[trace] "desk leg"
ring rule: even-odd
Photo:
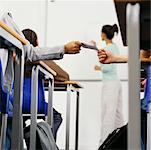
[[[76,99],[77,97],[76,106],[76,124],[75,137],[75,150],[78,150],[78,145],[79,131],[79,91],[77,91],[77,95]]]
[[[70,136],[69,138],[70,132],[70,109],[71,95],[71,85],[67,85],[67,104],[66,108],[67,106],[66,111],[66,141],[65,150],[69,150],[69,145],[70,147],[69,143],[70,144],[69,140],[70,142]]]
[[[32,76],[31,91],[31,118],[30,133],[30,150],[35,150],[36,148],[36,135],[37,119],[37,113],[38,97],[38,71],[37,67],[33,67],[32,72]]]
[[[49,93],[48,98],[48,111],[47,112],[48,114],[47,117],[48,115],[47,122],[52,128],[53,124],[53,106],[52,108],[53,102],[53,98],[54,84],[54,80],[52,79],[51,83],[49,80],[49,84],[48,91],[49,92],[48,95]]]
[[[12,136],[11,149],[14,150],[18,150],[23,149],[23,127],[22,110],[22,100],[23,80],[23,76],[24,72],[23,67],[24,63],[21,59],[21,54],[18,54],[17,56],[18,60],[15,62],[14,73],[15,71],[14,78],[14,96],[13,107],[13,111],[12,128]]]
[[[150,150],[151,148],[151,113],[148,113],[147,116],[147,150]]]
[[[7,116],[9,115],[5,114],[1,114],[1,119],[2,117],[1,122],[1,129],[0,142],[0,150],[3,150],[5,147],[6,137],[7,123]]]

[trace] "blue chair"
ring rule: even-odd
[[[12,116],[12,109],[11,111],[12,107],[12,106],[10,102],[13,100],[13,89],[11,94],[9,91],[8,91],[4,89],[3,85],[3,81],[5,80],[3,75],[2,68],[1,59],[0,61],[0,112],[3,114],[9,114],[9,116]]]
[[[145,91],[145,98],[147,105],[147,112],[149,113],[150,112],[151,102],[151,64],[149,67],[148,65],[147,72],[147,81]]]
[[[55,75],[49,69],[48,71],[44,69],[46,67],[39,62],[38,64],[34,64],[34,67],[32,64],[32,72],[31,77],[26,77],[24,81],[24,85],[23,90],[24,88],[23,95],[23,113],[26,113],[30,112],[31,119],[30,132],[30,149],[35,149],[36,141],[36,129],[37,123],[36,121],[39,114],[39,113],[42,114],[46,115],[48,110],[49,114],[47,116],[47,121],[51,126],[52,128],[52,115],[53,117],[52,110],[52,96],[54,81],[53,75]],[[48,106],[45,102],[43,80],[41,80],[45,77],[49,80],[48,93],[49,91],[48,102]],[[38,110],[37,108],[38,105]]]
[[[1,128],[0,143],[0,149],[4,149],[5,147],[6,134],[7,122],[7,117],[10,116],[12,117],[12,106],[10,100],[11,102],[13,98],[13,94],[11,93],[8,92],[10,91],[5,90],[3,86],[3,81],[5,80],[3,75],[2,68],[1,59],[0,61],[0,105],[1,121]]]
[[[10,121],[11,120],[13,115],[13,91],[11,95],[8,91],[5,91],[3,87],[3,83],[4,77],[3,77],[1,61],[0,62],[0,110],[2,118],[1,133],[1,149],[7,149],[9,150],[11,146],[11,140],[10,142],[12,129],[10,122],[9,121],[7,125],[7,121],[8,117]],[[30,118],[31,100],[31,77],[26,77],[24,78],[23,91],[23,103],[22,110],[23,116],[29,117]],[[45,102],[44,88],[43,83],[43,78],[41,74],[39,72],[38,87],[38,110],[37,112],[38,116],[43,117],[44,117],[47,115],[47,111],[48,103]],[[8,137],[6,139],[6,133]]]

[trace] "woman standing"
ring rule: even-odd
[[[102,101],[101,112],[102,125],[101,130],[101,138],[100,143],[102,144],[109,134],[113,132],[116,129],[123,126],[124,124],[122,104],[122,90],[120,81],[118,77],[116,64],[102,64],[99,66],[95,66],[95,69],[98,70],[102,71],[102,78],[103,82],[102,89],[102,96],[101,103]],[[117,34],[118,32],[118,28],[116,24],[112,26],[110,25],[105,25],[102,27],[102,31],[101,36],[102,41],[105,41],[106,45],[106,46],[104,49],[109,51],[113,53],[114,55],[118,55],[119,53],[119,51],[117,46],[112,40],[116,32]]]

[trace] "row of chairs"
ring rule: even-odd
[[[45,116],[48,114],[47,120],[50,125],[52,125],[52,113],[50,113],[52,108],[52,95],[54,80],[53,74],[49,72],[45,69],[40,64],[38,65],[33,65],[32,70],[32,76],[30,77],[26,77],[24,78],[23,91],[23,101],[22,110],[23,116],[31,116],[31,128],[30,137],[32,137],[30,143],[30,149],[35,149],[36,122],[37,118],[37,113],[40,115]],[[1,135],[1,148],[4,149],[5,145],[6,138],[7,118],[8,117],[13,117],[13,112],[16,110],[13,107],[14,96],[13,92],[9,94],[9,91],[4,90],[3,83],[5,79],[3,75],[1,62],[0,65],[0,72],[1,76],[0,81],[0,96],[1,94],[0,103],[0,109],[2,118]],[[49,93],[48,104],[45,102],[43,86],[42,80],[39,80],[39,78],[48,79],[49,83],[48,89]],[[21,116],[17,116],[22,120]],[[37,107],[38,105],[38,109],[37,111]],[[49,113],[46,112],[48,111]],[[22,140],[24,139],[19,139]],[[18,145],[14,146],[15,147]]]
[[[25,64],[24,51],[17,45],[13,44],[12,40],[9,41],[9,36],[14,38],[22,45],[26,45],[28,41],[21,36],[6,24],[0,20],[0,49],[4,49],[8,51],[9,56],[13,62],[13,68],[12,72],[14,72],[14,79],[12,76],[12,89],[11,91],[4,89],[4,81],[6,81],[5,74],[0,56],[0,104],[1,124],[0,145],[0,149],[5,149],[6,139],[7,122],[8,118],[12,118],[12,126],[11,149],[23,149],[23,117],[27,117],[31,119],[30,132],[30,149],[36,149],[36,134],[37,118],[41,117],[45,119],[52,128],[53,120],[53,107],[52,109],[53,92],[54,90],[58,91],[67,91],[66,125],[66,138],[65,149],[69,150],[70,118],[70,100],[71,102],[70,95],[73,90],[77,93],[76,98],[76,114],[75,149],[78,150],[78,133],[79,127],[78,129],[79,119],[79,88],[82,88],[78,83],[71,81],[59,83],[56,83],[57,87],[54,89],[54,77],[58,74],[47,65],[44,61],[38,61],[30,63],[29,62]],[[45,102],[44,89],[48,91],[48,103]],[[14,51],[17,57],[13,58]],[[24,70],[26,67],[26,72],[24,75]],[[8,58],[7,63],[8,64],[10,60]]]
[[[24,59],[23,54],[20,49],[7,39],[6,40],[4,36],[0,35],[0,49],[8,49],[9,56],[13,58],[13,53],[16,52],[16,57],[13,61],[14,67],[13,69],[14,73],[14,77],[13,84],[11,92],[4,88],[4,81],[6,80],[4,75],[2,63],[0,59],[0,106],[1,122],[0,149],[5,149],[6,139],[7,121],[8,117],[13,119],[12,124],[12,134],[11,149],[23,149],[23,116],[28,116],[31,118],[30,137],[30,149],[35,149],[36,131],[37,118],[37,114],[41,116],[47,116],[47,121],[52,127],[52,95],[54,84],[54,76],[57,74],[53,70],[46,68],[40,61],[33,64],[31,64],[32,68],[31,76],[24,77]],[[5,30],[9,35],[15,37],[18,41],[24,45],[27,44],[25,39],[24,39],[3,22],[0,23],[1,30]],[[43,86],[44,83],[38,78],[47,79],[48,83],[48,88],[49,94],[48,99],[48,103],[45,102]],[[38,110],[36,109],[38,105]],[[7,63],[9,63],[9,59]]]

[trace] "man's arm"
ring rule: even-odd
[[[98,53],[99,60],[100,62],[105,64],[112,63],[124,63],[128,62],[128,56],[117,55],[113,55],[111,52],[103,50],[99,50]],[[143,62],[151,62],[151,51],[149,51],[141,50],[140,53],[140,60]]]
[[[98,54],[99,60],[100,62],[105,64],[114,63],[126,63],[128,61],[128,57],[123,55],[124,56],[120,55],[113,55],[110,51],[100,50],[99,49]]]
[[[64,54],[75,54],[80,52],[81,43],[78,41],[73,41],[71,42],[70,42],[66,44],[61,46],[51,47],[52,48],[48,47],[41,48],[39,47],[34,47],[30,44],[28,44],[24,46],[26,57],[28,60],[32,61],[48,59],[54,60],[52,59],[62,59]]]
[[[127,63],[128,61],[128,57],[124,55],[114,55],[113,59],[114,57],[113,62],[114,63]]]

